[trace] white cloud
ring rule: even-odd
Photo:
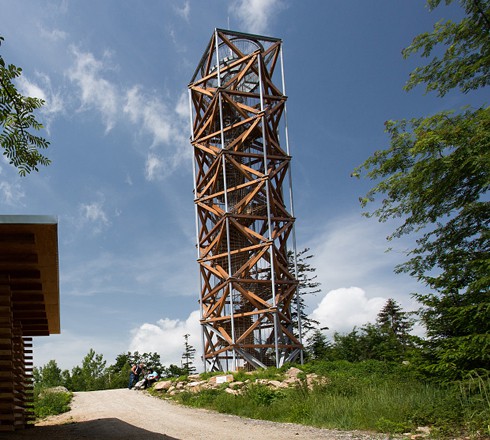
[[[394,269],[396,265],[406,260],[405,250],[409,245],[407,239],[401,239],[388,243],[386,238],[394,227],[393,223],[380,223],[373,219],[368,219],[358,215],[351,215],[329,221],[314,233],[314,239],[307,244],[313,257],[309,263],[316,268],[317,278],[324,292],[351,286],[359,286],[370,296],[379,296],[389,298],[393,298],[401,303],[404,308],[414,303],[410,298],[410,294],[414,291],[421,288],[414,279],[404,274],[395,274]],[[393,251],[385,252],[389,246],[393,247]]]
[[[110,222],[106,213],[103,206],[103,201],[87,203],[81,203],[79,206],[79,210],[81,217],[79,225],[81,227],[88,225],[91,227],[94,234],[100,233],[103,229],[110,225]]]
[[[347,288],[341,288],[329,291],[321,300],[311,314],[310,317],[319,322],[321,327],[328,327],[329,329],[326,333],[331,335],[335,332],[343,333],[350,332],[354,326],[359,327],[369,322],[374,323],[378,314],[386,302],[388,298],[378,297],[369,298],[364,290],[358,287],[351,287]]]
[[[37,73],[36,76],[39,82],[37,83],[29,79],[24,75],[17,79],[18,88],[20,93],[26,96],[42,99],[45,103],[39,110],[42,116],[41,121],[48,131],[49,133],[49,127],[52,121],[56,116],[64,111],[64,102],[60,92],[55,92],[52,87],[50,78],[46,74]]]
[[[196,356],[193,364],[198,370],[202,368],[202,363],[200,359],[201,345],[199,315],[199,311],[193,311],[185,321],[181,320],[165,318],[158,320],[156,324],[146,323],[137,328],[132,330],[132,338],[128,350],[132,352],[137,351],[141,353],[148,352],[156,352],[160,354],[162,364],[167,366],[171,364],[181,366],[181,357],[184,350],[184,335],[189,334],[189,342],[196,350]]]
[[[92,222],[100,222],[106,225],[109,223],[106,215],[100,203],[95,202],[90,204],[81,204],[82,213],[85,219]]]
[[[137,85],[127,91],[123,111],[134,125],[140,128],[140,134],[151,135],[152,143],[148,152],[145,167],[145,178],[150,181],[163,179],[175,171],[183,161],[188,159],[191,150],[188,146],[188,138],[183,134],[189,130],[185,123],[188,119],[188,112],[183,112],[182,95],[178,99],[175,109],[171,110],[162,100],[155,96],[151,96],[142,92]]]
[[[239,0],[237,3],[233,2],[229,9],[238,19],[244,28],[245,32],[260,34],[266,34],[268,29],[271,18],[279,12],[284,6],[281,0]]]
[[[314,240],[307,244],[313,257],[309,260],[309,264],[316,269],[317,280],[324,295],[306,295],[307,308],[312,311],[310,316],[329,328],[328,334],[331,335],[335,332],[350,332],[354,326],[361,326],[369,322],[373,322],[388,298],[392,298],[400,304],[404,311],[415,311],[419,306],[411,296],[412,292],[425,290],[414,279],[405,274],[394,274],[394,267],[407,259],[404,250],[408,245],[407,240],[400,240],[388,243],[385,238],[394,228],[393,223],[382,223],[356,215],[352,215],[332,220],[324,224],[314,235]],[[385,252],[389,245],[394,247],[393,252]]]
[[[127,93],[123,110],[129,117],[131,122],[153,136],[153,145],[166,144],[177,134],[168,109],[162,101],[154,97],[144,96],[138,86],[133,86]]]
[[[190,11],[190,2],[187,0],[186,0],[181,8],[177,6],[175,7],[176,13],[184,19],[184,20],[189,21]]]
[[[159,174],[163,171],[164,167],[162,160],[153,153],[149,153],[146,161],[145,172],[145,176],[147,180],[151,181],[156,179]]]
[[[183,121],[185,120],[189,120],[190,111],[189,106],[189,96],[187,92],[183,92],[180,96],[178,100],[177,104],[175,108],[176,113],[181,117]]]
[[[68,35],[67,33],[61,30],[57,29],[53,29],[49,30],[45,28],[41,27],[39,27],[40,33],[41,36],[48,40],[52,42],[62,41],[66,39]]]
[[[90,109],[94,108],[100,112],[104,119],[106,132],[108,132],[114,127],[117,112],[119,107],[118,96],[118,92],[114,84],[102,77],[102,72],[108,70],[109,66],[102,61],[95,58],[93,54],[88,52],[82,52],[75,47],[72,47],[72,52],[75,58],[74,66],[68,72],[68,76],[70,80],[78,85],[81,93],[80,98],[83,109]],[[108,59],[108,53],[104,56]]]
[[[182,162],[189,157],[190,151],[187,133],[189,132],[188,121],[188,111],[183,111],[182,96],[179,96],[176,102],[170,105],[154,92],[147,92],[137,85],[132,86],[126,90],[102,76],[104,72],[113,68],[106,62],[110,55],[106,54],[102,60],[97,59],[92,53],[80,51],[76,48],[71,48],[75,58],[75,63],[68,72],[68,78],[78,86],[80,92],[81,110],[96,110],[101,114],[105,124],[106,133],[113,129],[117,123],[131,124],[129,129],[138,136],[137,145],[145,145],[141,138],[149,137],[151,141],[146,152],[147,160],[145,167],[145,175],[148,180],[160,180],[166,177],[176,170]]]
[[[16,183],[12,183],[5,181],[0,181],[0,196],[3,203],[10,206],[19,206],[21,199],[25,198],[25,193],[22,188],[20,184]]]

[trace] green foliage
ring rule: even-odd
[[[373,359],[384,361],[403,361],[414,357],[417,338],[409,334],[414,324],[408,313],[402,311],[401,307],[392,299],[388,299],[382,310],[378,314],[376,323],[367,323],[359,329],[354,327],[352,331],[346,334],[334,333],[333,342],[328,342],[325,336],[318,331],[308,340],[307,351],[310,355],[310,359],[323,360],[346,360],[352,362],[358,362]]]
[[[191,345],[190,345],[188,340],[190,335],[185,333],[184,338],[184,351],[182,355],[182,368],[185,375],[188,375],[196,372],[196,367],[192,364],[195,357],[196,349]]]
[[[83,359],[81,368],[78,366],[73,368],[71,375],[72,387],[74,391],[90,391],[104,389],[106,384],[105,369],[106,362],[103,358],[103,354],[98,354],[91,348],[88,353]]]
[[[490,203],[487,198],[490,182],[490,108],[482,107],[477,109],[465,109],[459,112],[447,111],[423,118],[386,122],[386,130],[390,138],[390,148],[376,152],[354,171],[359,176],[363,170],[376,184],[360,202],[363,206],[375,200],[375,196],[383,196],[381,203],[367,216],[375,216],[381,221],[400,217],[404,222],[389,236],[390,240],[409,233],[416,238],[416,246],[408,252],[409,260],[397,267],[395,271],[408,273],[431,289],[430,294],[414,294],[422,306],[420,316],[427,329],[428,337],[424,344],[424,370],[444,380],[462,379],[468,372],[488,367],[490,363],[490,256]],[[447,47],[442,59],[435,57],[425,66],[414,70],[406,88],[425,83],[428,91],[435,90],[442,96],[457,86],[463,92],[486,86],[490,80],[490,40],[489,1],[459,0],[466,14],[459,24],[448,21],[437,23],[432,32],[419,35],[405,51],[405,56],[421,51],[423,57],[429,57],[437,45]],[[428,0],[430,9],[439,6],[441,0]]]
[[[285,392],[278,390],[274,390],[267,386],[262,384],[251,384],[253,385],[246,387],[245,398],[250,400],[257,405],[264,406],[270,406],[271,404],[279,399],[282,399],[286,397]]]
[[[41,368],[34,367],[33,372],[34,386],[46,388],[60,386],[64,384],[61,370],[58,366],[55,360],[51,360]]]
[[[411,426],[405,423],[395,422],[392,421],[383,417],[381,417],[376,423],[376,427],[378,431],[385,432],[392,434],[400,434],[406,432],[410,432]]]
[[[174,364],[170,364],[169,367],[164,367],[163,374],[162,372],[162,377],[172,378],[176,378],[185,376],[187,375],[187,371],[185,369]]]
[[[70,410],[70,403],[72,398],[72,394],[68,392],[58,391],[46,389],[37,389],[34,393],[34,413],[36,418],[43,418],[52,415],[60,414]]]
[[[306,342],[306,352],[308,359],[312,360],[319,359],[327,359],[331,351],[331,345],[324,333],[319,329],[315,329],[311,335]]]
[[[403,56],[406,58],[415,53],[419,53],[427,59],[438,46],[446,47],[442,58],[436,56],[425,66],[416,68],[411,74],[405,88],[409,90],[420,84],[426,84],[426,92],[436,91],[439,96],[443,96],[452,89],[459,88],[463,93],[486,86],[490,84],[490,42],[489,38],[490,26],[490,6],[488,0],[459,0],[460,5],[464,8],[466,14],[461,21],[456,23],[450,20],[443,20],[435,24],[432,32],[423,33],[415,37],[411,45],[403,51]],[[428,0],[428,5],[431,10],[439,6],[442,0]],[[445,0],[446,4],[452,3],[452,0]]]
[[[393,434],[414,431],[419,426],[431,426],[431,433],[448,438],[461,437],[485,438],[488,434],[489,406],[489,377],[475,376],[456,384],[443,385],[425,381],[414,368],[407,365],[370,360],[363,362],[352,363],[344,361],[328,362],[324,361],[305,364],[302,368],[306,374],[313,373],[327,378],[326,384],[309,389],[305,384],[292,388],[276,390],[256,381],[255,373],[246,377],[253,383],[246,386],[240,395],[227,394],[223,389],[203,390],[197,393],[178,393],[174,398],[184,404],[241,416],[281,422],[289,422],[334,429],[378,431]]]
[[[120,355],[126,357],[119,360],[120,364],[125,358],[129,365],[133,365],[141,363],[145,364],[145,369],[155,371],[160,374],[164,371],[165,367],[161,363],[160,355],[155,352],[146,352],[141,354],[137,351],[132,354],[129,352],[125,355]]]
[[[306,248],[296,253],[296,262],[292,251],[288,251],[288,268],[291,273],[295,273],[298,281],[298,297],[293,300],[291,307],[291,318],[294,331],[299,335],[299,321],[301,321],[302,335],[306,332],[314,330],[319,324],[317,321],[310,318],[306,312],[305,295],[315,295],[321,292],[320,285],[315,274],[316,270],[309,262],[313,255],[309,253],[310,248]]]
[[[34,112],[44,105],[44,101],[38,98],[26,97],[19,93],[14,83],[15,79],[21,76],[22,69],[12,64],[7,64],[0,54],[0,145],[4,150],[4,155],[8,158],[10,163],[17,168],[20,175],[24,176],[32,171],[38,171],[38,165],[50,165],[50,160],[41,154],[39,150],[46,149],[50,143],[43,138],[35,135],[32,130],[39,131],[44,127],[35,118]],[[0,46],[4,39],[0,35]]]
[[[169,378],[176,372],[172,367],[178,368],[178,376],[183,374],[182,369],[171,365],[170,370],[165,368],[160,361],[160,355],[156,353],[145,353],[131,352],[123,353],[117,356],[114,364],[107,367],[102,354],[98,354],[91,348],[82,361],[82,364],[76,366],[70,371],[66,370],[62,371],[57,365],[56,361],[52,360],[42,367],[34,367],[33,372],[33,377],[35,388],[41,389],[58,386],[63,386],[72,391],[87,391],[107,389],[123,388],[127,387],[128,383],[131,365],[142,362],[146,365],[146,369],[155,371],[162,377],[170,371]]]

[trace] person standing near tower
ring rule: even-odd
[[[128,388],[130,389],[138,382],[140,374],[143,372],[144,364],[142,363],[132,365],[130,375]]]

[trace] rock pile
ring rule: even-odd
[[[240,394],[245,387],[253,383],[263,385],[273,389],[279,389],[298,386],[299,385],[305,385],[310,389],[318,385],[324,385],[328,383],[328,379],[317,375],[313,373],[304,375],[300,369],[292,367],[285,374],[283,380],[260,379],[252,372],[246,374],[251,377],[243,381],[235,381],[234,376],[230,374],[214,376],[206,380],[201,379],[201,375],[192,375],[188,376],[187,380],[163,380],[158,382],[153,385],[153,390],[166,393],[170,396],[184,392],[191,392],[196,393],[208,389],[212,389],[223,388],[225,392],[236,395]]]

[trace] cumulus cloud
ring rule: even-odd
[[[322,225],[315,235],[313,240],[307,244],[313,257],[310,262],[316,269],[317,279],[321,284],[323,291],[329,291],[344,287],[357,286],[366,291],[371,296],[392,297],[406,306],[411,302],[410,294],[420,288],[414,279],[404,274],[395,274],[394,269],[396,265],[406,260],[405,250],[410,246],[406,238],[389,243],[385,239],[393,229],[395,225],[388,223],[380,223],[373,219],[367,219],[358,215],[351,215],[329,221]],[[389,246],[394,247],[391,252],[386,251]]]
[[[410,293],[424,289],[414,279],[405,274],[394,274],[394,267],[406,259],[404,249],[410,245],[402,240],[390,243],[395,249],[391,252],[386,252],[388,245],[386,237],[393,228],[393,224],[379,222],[356,215],[331,220],[327,222],[316,232],[314,240],[307,244],[313,257],[308,261],[316,271],[317,278],[323,293],[316,296],[308,294],[305,299],[311,317],[320,322],[321,326],[328,326],[330,336],[336,331],[341,333],[351,331],[354,326],[358,327],[373,321],[389,297],[395,299],[405,311],[416,310],[419,306]]]
[[[281,0],[239,0],[237,3],[233,2],[229,8],[230,12],[235,15],[247,32],[259,34],[266,34],[269,26],[271,18],[285,6]]]
[[[346,288],[341,288],[329,291],[321,300],[311,314],[310,317],[319,322],[321,327],[329,327],[327,334],[331,335],[335,332],[343,333],[350,332],[354,326],[359,327],[369,322],[375,322],[377,315],[387,301],[387,298],[379,297],[375,297],[369,298],[364,290],[358,287],[350,287]]]
[[[201,366],[201,363],[199,354],[201,350],[200,327],[199,318],[200,314],[199,311],[192,311],[186,320],[171,319],[165,318],[158,320],[155,324],[145,323],[139,327],[132,330],[132,336],[128,351],[132,352],[137,351],[141,353],[148,352],[156,352],[160,354],[162,364],[167,365],[174,364],[180,366],[184,345],[184,335],[189,334],[189,342],[196,350],[196,356],[194,364],[198,370]]]

